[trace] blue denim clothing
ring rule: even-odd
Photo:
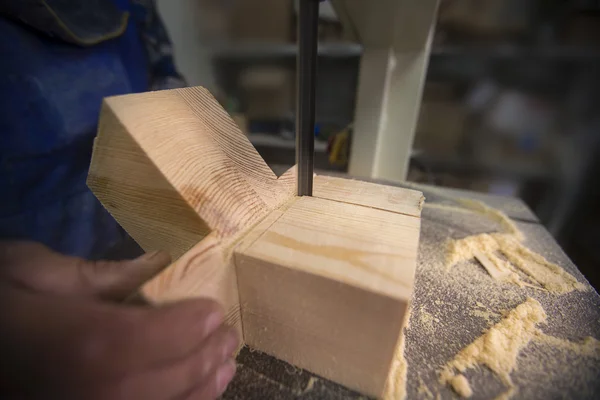
[[[0,239],[29,239],[41,242],[60,252],[91,258],[102,257],[107,251],[126,239],[126,234],[95,198],[85,184],[102,99],[107,96],[145,91],[158,86],[168,78],[180,79],[173,66],[168,38],[156,13],[152,1],[106,0],[57,0],[51,1],[23,0],[19,2],[0,2],[0,189]],[[156,48],[163,49],[163,54],[157,53]],[[19,4],[28,6],[20,10]]]

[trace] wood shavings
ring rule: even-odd
[[[481,259],[481,254],[486,254],[483,263],[491,262],[499,275],[490,274],[500,281],[510,282],[522,286],[528,286],[517,274],[512,271],[512,265],[516,266],[519,270],[526,274],[534,283],[538,284],[551,293],[562,294],[577,290],[583,291],[588,289],[581,283],[559,266],[550,262],[540,255],[528,249],[516,240],[513,234],[488,234],[484,233],[457,240],[452,240],[448,243],[446,259],[448,269],[460,262],[475,258]],[[510,263],[500,258],[496,253],[500,253],[508,259]]]
[[[430,334],[434,334],[435,324],[439,323],[439,319],[428,312],[424,306],[420,306],[419,309],[419,320],[421,324],[426,330]]]
[[[528,249],[512,237],[505,235],[496,235],[495,239],[498,241],[501,251],[510,261],[513,264],[550,292],[558,294],[562,294],[577,290],[581,291],[588,290],[586,286],[579,282],[571,275],[557,265],[550,262],[540,255]]]
[[[445,204],[431,203],[425,203],[423,207],[423,208],[432,209],[443,210],[448,211],[465,213],[470,214],[474,213],[475,211],[461,207],[454,206]]]
[[[480,302],[478,305],[481,309],[477,309],[469,311],[469,315],[484,319],[488,324],[491,324],[497,321],[501,316],[501,314],[485,309],[484,305],[479,306]]]
[[[464,375],[458,374],[452,378],[449,382],[454,391],[462,397],[467,398],[472,396],[473,392],[468,381]]]
[[[311,376],[306,386],[298,395],[303,395],[313,390],[314,388],[315,383],[318,381],[318,378],[314,377]]]
[[[384,400],[404,400],[406,397],[407,365],[407,361],[404,354],[405,349],[406,331],[409,328],[408,324],[410,317],[410,307],[404,318],[404,328],[400,336],[386,385],[384,396]]]
[[[476,250],[474,253],[475,258],[480,262],[490,275],[494,279],[502,281],[511,281],[515,279],[515,274],[511,272],[510,267],[504,265],[503,260],[496,258],[495,260],[483,253]]]
[[[469,345],[463,349],[445,366],[440,375],[440,384],[451,384],[458,375],[455,370],[463,373],[468,369],[481,365],[485,366],[498,375],[501,380],[511,392],[515,387],[509,375],[516,366],[518,354],[532,339],[536,335],[537,325],[546,321],[547,316],[539,302],[529,297],[525,302],[516,307],[501,321]]]
[[[433,394],[420,376],[419,378],[419,386],[417,390],[417,393],[423,396],[428,399],[432,399],[434,398]]]
[[[499,281],[508,282],[521,286],[532,286],[522,280],[513,270],[511,263],[528,276],[535,283],[552,293],[562,294],[577,290],[586,290],[586,286],[582,284],[556,264],[551,263],[542,256],[528,249],[521,243],[524,239],[524,235],[510,219],[502,212],[475,200],[458,198],[456,202],[481,215],[497,223],[506,233],[480,234],[457,240],[449,240],[447,247],[446,263],[448,270],[458,262],[476,258],[493,278]],[[496,253],[501,253],[508,261],[499,257]]]
[[[482,202],[470,199],[462,198],[458,198],[456,201],[466,207],[497,223],[507,232],[514,236],[519,241],[523,240],[524,236],[511,219],[509,219],[507,215],[501,211],[488,206]]]
[[[600,341],[592,337],[587,337],[579,342],[573,342],[547,335],[541,331],[538,325],[546,323],[547,317],[546,313],[539,302],[531,297],[509,312],[506,317],[458,353],[442,370],[439,376],[440,383],[451,386],[454,391],[462,397],[469,397],[473,394],[469,383],[463,373],[467,370],[482,364],[496,374],[508,389],[495,399],[508,400],[519,390],[511,378],[511,373],[516,368],[521,351],[531,342],[545,345],[549,349],[568,352],[570,356],[561,358],[555,356],[542,359],[540,355],[530,357],[527,366],[529,370],[534,366],[545,373],[552,363],[553,369],[563,367],[565,375],[572,374],[575,370],[575,375],[571,379],[571,384],[585,371],[589,371],[590,367],[577,371],[582,358],[589,358],[600,361]],[[540,354],[550,354],[548,349]]]
[[[426,202],[423,211],[417,277],[414,294],[411,327],[407,332],[405,356],[410,367],[407,372],[407,398],[449,398],[449,384],[438,386],[432,383],[440,378],[440,370],[464,348],[509,314],[529,296],[537,298],[548,316],[547,333],[560,337],[598,336],[600,325],[600,299],[586,284],[586,291],[573,290],[560,297],[549,291],[515,265],[499,250],[500,245],[492,235],[489,242],[494,251],[486,254],[519,279],[519,285],[508,279],[491,279],[485,268],[474,268],[478,260],[472,255],[470,262],[458,262],[449,270],[443,245],[449,238],[457,240],[482,234],[493,235],[506,235],[520,243],[507,227],[493,218],[481,218],[481,213],[468,208],[456,201],[456,195],[461,196],[458,191],[453,195],[423,187],[426,196],[437,203]],[[483,372],[471,368],[464,375],[474,392],[473,397],[507,399],[518,393],[519,398],[544,399],[558,397],[595,399],[600,391],[600,365],[595,358],[578,357],[569,346],[539,342],[541,331],[537,328],[534,337],[518,354],[515,368],[510,375],[515,388],[507,387],[481,364]],[[534,222],[535,217],[521,204],[518,212],[509,211],[522,221],[515,223],[527,238],[525,244],[545,259],[557,264],[580,282],[586,283],[574,266],[543,228]],[[507,211],[507,204],[520,204],[515,198],[505,200],[482,196],[487,203]],[[435,334],[431,335],[431,317],[440,319],[433,325]],[[574,279],[575,286],[583,287]]]

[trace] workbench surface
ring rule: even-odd
[[[600,297],[593,289],[558,295],[531,288],[520,288],[508,283],[495,282],[477,262],[473,261],[456,265],[449,272],[444,265],[444,242],[449,238],[460,238],[478,233],[499,231],[497,225],[479,215],[426,206],[423,210],[419,257],[409,324],[406,334],[405,356],[408,364],[407,398],[458,398],[452,390],[438,383],[440,369],[462,349],[484,333],[488,328],[502,319],[502,312],[513,309],[531,296],[539,301],[548,315],[548,323],[540,326],[544,333],[559,338],[577,342],[588,336],[600,338]],[[517,369],[510,375],[518,390],[514,398],[540,399],[563,398],[598,398],[600,392],[600,360],[591,358],[578,358],[567,350],[554,348],[532,341],[519,355]],[[327,399],[362,398],[358,394],[264,354],[244,348],[238,356],[238,373],[222,398],[229,399]],[[421,187],[427,199],[425,204],[453,204],[446,196],[477,199],[505,212],[525,234],[527,246],[563,268],[579,281],[588,285],[587,281],[521,200],[457,190]],[[475,368],[465,373],[473,389],[473,399],[496,397],[507,389],[493,373],[485,368]]]

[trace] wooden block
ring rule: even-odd
[[[103,106],[87,184],[104,205],[145,250],[162,249],[170,251],[173,258],[177,258],[213,230],[219,238],[231,236],[264,216],[289,196],[289,192],[280,189],[277,178],[229,116],[207,90],[197,87],[106,98]]]
[[[145,251],[161,249],[168,251],[176,262],[142,288],[142,293],[149,301],[160,302],[195,296],[211,297],[223,304],[233,325],[239,325],[239,307],[235,272],[227,249],[229,244],[292,195],[291,179],[279,181],[235,123],[206,89],[198,87],[106,98],[103,105],[87,184],[104,206]]]
[[[380,209],[397,213],[420,217],[423,202],[424,198],[421,192],[395,187],[354,180],[325,176],[316,176],[314,179],[314,185],[313,196],[315,197]]]
[[[343,202],[303,196],[297,200],[268,227],[256,227],[262,234],[254,242],[243,244],[235,253],[241,309],[245,340],[248,345],[366,394],[378,397],[382,395],[405,313],[411,296],[416,263],[420,221],[418,217]],[[346,189],[363,186],[363,182],[339,179],[338,183],[347,182]],[[386,187],[375,185],[380,191]]]
[[[408,302],[412,293],[419,233],[422,196],[420,192],[337,178],[315,177],[313,197],[295,197],[295,167],[277,178],[225,112],[208,92],[200,87],[109,98],[105,101],[88,180],[89,186],[107,209],[145,250],[166,249],[176,261],[140,290],[152,302],[163,302],[192,297],[210,297],[220,302],[227,311],[227,321],[238,328],[247,344],[359,391],[376,396],[382,394]]]

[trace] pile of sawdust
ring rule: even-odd
[[[439,397],[441,387],[425,385],[423,379],[439,379],[466,398],[472,394],[471,384],[463,372],[478,365],[483,366],[497,374],[507,388],[498,399],[508,399],[518,391],[523,396],[536,397],[534,390],[544,390],[539,384],[551,374],[553,382],[569,382],[566,389],[593,390],[595,381],[590,374],[600,370],[600,362],[595,366],[586,360],[598,358],[598,341],[592,338],[576,343],[544,335],[536,325],[546,321],[546,314],[539,302],[528,297],[533,295],[543,300],[554,321],[564,303],[551,300],[553,295],[586,290],[587,286],[579,282],[562,268],[546,259],[561,260],[565,255],[546,251],[543,256],[522,245],[524,236],[512,221],[501,212],[476,201],[450,198],[446,195],[441,204],[425,204],[420,240],[417,280],[413,297],[414,310],[411,321],[412,327],[406,329],[407,340],[403,338],[397,351],[394,372],[389,376],[386,399],[404,399],[408,393],[429,398]],[[500,266],[503,279],[492,278],[482,270],[465,261],[477,259],[476,252],[481,252]],[[449,238],[458,238],[451,241],[449,246],[455,246],[448,259],[439,247]],[[474,376],[473,388],[490,395],[490,387],[480,387]],[[529,382],[531,371],[538,371],[542,378]],[[523,373],[511,375],[517,364]],[[407,387],[407,379],[421,384]],[[413,344],[404,349],[404,339]],[[461,349],[466,337],[470,344]],[[442,375],[436,372],[443,365]],[[527,357],[533,350],[535,357]],[[476,332],[485,332],[479,338]],[[543,290],[530,290],[531,286]],[[523,228],[529,233],[529,226]],[[457,202],[464,207],[456,207]]]
[[[458,374],[453,377],[449,382],[452,387],[456,393],[463,397],[467,398],[472,396],[473,392],[468,381],[464,375]]]
[[[405,400],[406,395],[407,361],[404,354],[405,346],[405,332],[409,327],[410,313],[410,309],[408,309],[404,319],[404,328],[400,336],[396,349],[389,374],[387,379],[384,396],[384,399],[389,400]]]
[[[440,374],[439,383],[450,385],[455,392],[463,397],[470,397],[473,392],[467,379],[463,374],[466,370],[481,365],[486,367],[495,373],[509,389],[496,399],[508,399],[517,393],[517,388],[510,376],[511,372],[516,368],[519,354],[532,340],[550,347],[556,350],[563,350],[578,358],[585,357],[592,358],[596,360],[600,360],[600,341],[589,336],[580,342],[573,342],[544,334],[537,326],[547,322],[547,315],[538,301],[529,297],[526,301],[508,313],[506,317],[462,350],[449,362],[445,366]],[[571,371],[576,365],[572,362],[567,362],[563,367]],[[547,366],[548,360],[543,363],[537,359],[537,365],[543,364]]]
[[[524,274],[535,284],[539,285],[551,293],[562,294],[577,290],[586,290],[586,286],[580,283],[571,275],[559,266],[548,261],[543,256],[532,251],[523,245],[524,235],[510,219],[502,212],[487,206],[481,202],[468,199],[455,199],[461,204],[498,224],[507,233],[483,233],[456,240],[450,240],[447,245],[446,265],[448,269],[460,262],[476,258],[486,269],[493,278],[521,286],[531,285],[522,280],[516,272],[513,265]],[[498,253],[504,256],[508,261],[501,258]]]
[[[575,290],[583,291],[588,289],[585,285],[579,282],[562,268],[557,265],[550,262],[540,255],[528,249],[512,237],[505,235],[496,235],[495,239],[498,241],[501,251],[512,263],[551,293],[562,294]]]
[[[579,341],[571,341],[554,337],[538,332],[519,358],[517,368],[521,371],[527,371],[527,374],[516,374],[512,379],[519,388],[519,396],[523,398],[540,397],[540,390],[535,386],[541,382],[548,382],[551,375],[552,389],[545,392],[547,396],[553,393],[561,393],[561,398],[583,398],[590,399],[597,398],[600,391],[600,383],[598,379],[600,375],[600,342],[591,336]]]
[[[500,319],[502,313],[495,312],[488,309],[480,302],[476,302],[476,308],[469,311],[469,315],[480,318],[484,319],[488,324],[492,324],[496,322]]]
[[[497,233],[489,234],[484,233],[457,240],[448,241],[446,259],[447,269],[461,262],[476,258],[482,263],[486,263],[479,254],[485,254],[485,258],[490,261],[500,274],[497,279],[523,286],[528,285],[517,274],[513,265],[526,275],[533,283],[539,285],[551,293],[562,294],[577,290],[586,290],[586,286],[576,280],[573,276],[557,265],[548,261],[542,256],[530,250],[516,240],[512,234],[501,234]],[[497,253],[501,253],[509,262],[502,259]],[[489,273],[494,277],[493,273]]]
[[[410,326],[414,325],[415,330],[426,335],[433,344],[433,337],[449,345],[455,342],[452,333],[443,328],[453,325],[453,318],[460,313],[457,302],[441,300],[456,296],[456,287],[463,287],[459,294],[467,303],[474,304],[482,298],[486,304],[481,307],[490,308],[504,308],[524,300],[526,296],[515,290],[491,290],[490,286],[493,282],[483,273],[471,273],[472,268],[462,265],[457,267],[452,274],[445,271],[444,254],[438,250],[447,236],[446,227],[437,226],[429,220],[422,220],[422,226],[418,265],[418,281],[415,285],[415,296],[439,299],[435,301],[435,311],[444,310],[444,315],[433,314],[431,309],[421,306],[411,309]],[[403,400],[407,395],[407,379],[408,369],[405,351],[405,333],[398,346],[386,388],[385,399]],[[432,359],[428,369],[433,373],[443,360],[441,357],[438,361]],[[429,398],[435,398],[437,391],[433,392],[424,386],[419,389]],[[405,332],[409,332],[414,328],[407,326]],[[457,215],[457,220],[463,221]]]
[[[587,337],[580,342],[574,342],[558,338],[541,333],[543,332],[538,332],[534,339],[538,342],[554,347],[556,349],[561,349],[566,350],[580,357],[589,357],[597,359],[600,359],[600,341],[592,337]]]
[[[488,331],[462,350],[445,366],[440,375],[440,384],[451,384],[458,394],[463,395],[472,393],[467,381],[463,375],[455,373],[455,369],[463,374],[467,369],[480,365],[484,365],[497,374],[504,384],[509,387],[509,392],[513,392],[515,387],[509,375],[516,366],[518,354],[532,339],[536,335],[537,325],[546,321],[547,316],[539,302],[529,297],[525,302],[514,309],[501,321],[492,327]]]
[[[455,200],[464,206],[468,209],[475,211],[484,217],[497,223],[506,232],[514,236],[514,238],[520,241],[524,240],[524,235],[517,227],[513,221],[503,212],[494,208],[488,206],[482,202],[475,200],[464,198],[459,198]]]

